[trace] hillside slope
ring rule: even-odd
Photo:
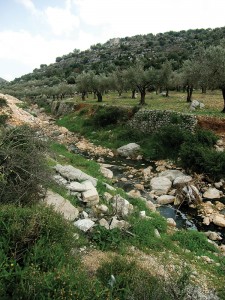
[[[21,82],[32,80],[42,80],[48,78],[54,79],[55,83],[64,79],[68,80],[70,76],[75,76],[83,71],[92,70],[98,73],[107,73],[113,71],[116,67],[125,68],[129,66],[138,59],[144,60],[146,67],[151,66],[158,68],[167,60],[171,61],[174,70],[181,67],[183,61],[189,58],[201,47],[207,47],[211,45],[218,45],[224,42],[225,27],[213,29],[199,29],[176,32],[172,31],[154,35],[150,33],[146,35],[137,35],[132,37],[116,38],[111,39],[103,44],[97,44],[92,46],[87,50],[81,52],[76,48],[68,54],[56,58],[56,63],[48,65],[42,64],[31,73],[15,79],[12,83]]]

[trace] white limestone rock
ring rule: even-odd
[[[105,178],[107,178],[112,179],[113,177],[113,172],[109,169],[103,166],[101,166],[100,169],[101,172]]]
[[[175,197],[170,195],[162,195],[157,198],[157,203],[162,205],[171,204],[169,203],[174,203]]]
[[[129,201],[123,198],[119,195],[115,195],[112,199],[112,205],[114,208],[116,212],[116,214],[123,217],[129,215],[133,210],[133,205],[129,203]]]
[[[176,227],[176,223],[174,219],[172,218],[167,218],[167,222],[168,226],[175,227]]]
[[[72,182],[68,184],[67,187],[68,190],[78,192],[83,192],[87,190],[87,189],[85,185],[78,182]]]
[[[168,170],[161,172],[159,175],[159,176],[168,178],[169,180],[173,182],[177,177],[184,176],[184,174],[179,170]]]
[[[109,229],[109,225],[106,219],[103,218],[99,220],[99,225],[106,228],[107,229]]]
[[[117,149],[118,154],[124,157],[128,157],[128,156],[132,157],[136,155],[140,150],[140,145],[139,145],[135,143],[130,143],[128,144],[123,146]]]
[[[97,179],[93,178],[93,177],[70,165],[64,165],[57,164],[54,168],[60,175],[71,181],[79,181],[90,180],[95,187],[97,184]]]
[[[45,197],[44,202],[45,203],[49,206],[52,206],[55,211],[62,214],[64,218],[70,221],[72,221],[76,219],[78,217],[79,213],[78,209],[71,204],[70,201],[64,198],[60,195],[49,190],[48,190]]]
[[[74,225],[82,231],[86,232],[92,228],[95,224],[91,219],[87,219],[87,218],[85,219],[79,219],[78,221],[74,222]]]
[[[82,192],[82,198],[83,202],[89,203],[91,206],[91,204],[96,205],[99,201],[99,195],[96,189],[97,188],[92,188],[92,189]]]
[[[181,175],[183,176],[179,176],[174,179],[173,184],[175,186],[183,185],[184,184],[188,183],[192,181],[192,177],[191,176]]]
[[[220,191],[218,189],[214,188],[209,188],[203,195],[204,198],[209,199],[219,199],[220,197]]]
[[[113,217],[110,223],[109,229],[111,230],[115,228],[124,229],[126,229],[130,227],[130,224],[124,220],[118,220],[117,217]]]
[[[225,227],[225,216],[221,214],[215,214],[213,217],[212,222],[216,225],[220,227]]]
[[[151,189],[154,190],[156,195],[162,195],[167,194],[172,185],[172,183],[169,179],[165,177],[159,176],[160,177],[155,177],[151,179],[150,184]]]

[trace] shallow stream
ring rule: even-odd
[[[143,175],[140,177],[141,169],[144,169],[150,166],[153,167],[153,171],[156,167],[154,161],[140,160],[133,160],[122,158],[117,156],[112,158],[108,157],[101,157],[102,162],[101,163],[106,165],[113,173],[114,186],[121,188],[126,192],[130,192],[130,191],[135,189],[135,184],[140,184],[143,180]],[[225,243],[225,230],[211,223],[207,226],[202,223],[202,218],[198,216],[196,209],[191,208],[187,205],[182,205],[178,210],[178,207],[170,204],[166,205],[162,205],[156,209],[161,215],[167,218],[173,218],[177,224],[177,228],[183,228],[191,230],[207,231],[211,231],[220,232],[222,239],[218,244]],[[156,205],[156,201],[149,195],[150,190],[150,186],[144,184],[144,190],[140,192],[142,197],[153,202]],[[86,152],[82,152],[74,145],[72,146],[73,150],[72,151],[80,154],[88,159],[99,161],[99,157],[91,156]],[[133,176],[132,178],[129,178],[129,170],[134,170],[135,168],[136,172],[131,172]],[[121,181],[121,178],[126,178],[128,181]],[[220,199],[221,203],[222,201],[225,205],[225,199]]]

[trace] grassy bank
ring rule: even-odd
[[[178,112],[191,113],[198,115],[204,115],[215,116],[220,118],[224,118],[224,114],[221,112],[223,108],[223,98],[220,90],[212,91],[208,90],[206,94],[202,94],[200,90],[196,90],[193,94],[193,99],[202,102],[205,106],[204,108],[195,110],[194,112],[190,112],[190,103],[186,103],[186,93],[173,91],[170,90],[169,97],[165,97],[161,95],[154,92],[147,92],[146,97],[146,108],[152,109],[167,110],[173,110]],[[103,103],[107,105],[128,106],[134,107],[139,104],[140,99],[140,95],[138,93],[136,99],[131,99],[131,93],[124,92],[120,97],[116,92],[109,92],[103,96]],[[85,101],[82,101],[80,96],[76,95],[72,100],[78,103],[89,104],[98,104],[96,99],[94,99],[93,94],[89,94]]]
[[[178,125],[169,125],[160,129],[160,130],[151,134],[144,134],[134,129],[130,129],[128,125],[129,120],[136,111],[136,108],[124,110],[124,108],[103,106],[104,107],[89,105],[61,118],[57,121],[57,125],[64,126],[73,132],[79,133],[89,139],[95,144],[110,148],[114,150],[121,146],[131,142],[136,142],[141,146],[141,150],[144,157],[152,160],[167,159],[172,159],[179,165],[187,170],[199,173],[203,173],[215,180],[222,178],[225,174],[225,154],[222,152],[218,152],[213,148],[218,138],[213,132],[205,130],[199,128],[193,133],[186,130],[181,130]]]
[[[0,204],[0,254],[1,258],[0,281],[0,299],[75,299],[86,300],[97,299],[145,299],[182,299],[185,293],[185,289],[190,282],[195,285],[203,280],[210,290],[215,287],[218,291],[223,288],[225,261],[218,253],[217,248],[207,242],[207,238],[201,233],[189,231],[176,232],[169,230],[165,219],[156,213],[152,213],[141,199],[130,199],[123,190],[118,189],[111,194],[119,194],[129,200],[134,206],[134,212],[124,219],[131,224],[129,230],[114,229],[110,231],[98,225],[91,231],[86,234],[80,232],[69,222],[64,220],[61,216],[37,201],[27,201],[27,195],[19,194],[18,189],[15,198],[11,191],[11,198]],[[70,152],[62,145],[52,143],[48,156],[48,163],[51,167],[57,162],[64,164],[70,164],[97,178],[98,182],[97,188],[100,195],[100,203],[104,203],[103,195],[106,190],[103,184],[106,180],[102,177],[97,163]],[[139,257],[134,255],[138,252],[149,259],[153,258],[160,263],[165,270],[172,265],[174,272],[168,272],[170,279],[164,280],[141,263]],[[105,253],[108,261],[102,262],[94,273],[90,271],[91,266],[84,265],[82,260],[84,245],[87,252],[96,249]],[[5,169],[1,169],[0,182],[8,189],[5,179],[7,175],[16,185],[26,169],[32,162],[26,158],[25,162],[20,160],[20,168],[12,164],[11,172],[4,174]],[[30,139],[30,134],[22,128],[18,131],[13,130],[10,136],[14,142],[18,140],[17,131],[24,142],[17,144],[17,152],[14,152],[13,160],[19,159],[22,152],[30,150],[30,144],[26,141]],[[54,185],[50,182],[45,182],[46,186],[55,188],[60,193],[78,207],[82,205],[75,196],[72,200],[66,193],[64,189]],[[214,261],[210,265],[196,256],[209,256]],[[143,220],[139,216],[141,210],[145,210],[148,218]],[[196,271],[199,277],[191,280],[191,275]],[[4,155],[2,163],[7,159],[10,163],[10,157]],[[8,150],[16,144],[7,143]],[[46,148],[42,153],[42,159],[45,160]],[[113,211],[109,210],[108,217],[113,216]],[[115,258],[109,258],[112,251]],[[156,229],[161,237],[155,234]],[[13,176],[16,170],[17,177]],[[130,253],[133,248],[134,254]],[[108,183],[113,184],[109,179]],[[31,192],[30,197],[34,197]],[[20,202],[16,201],[19,197]]]

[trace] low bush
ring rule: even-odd
[[[215,150],[199,144],[188,143],[184,143],[181,148],[179,153],[180,157],[180,163],[183,168],[199,173],[203,173],[216,180],[222,179],[225,175],[225,152],[218,152]]]
[[[157,215],[156,217],[152,217],[149,219],[134,219],[130,230],[134,235],[132,242],[134,244],[139,248],[148,249],[157,249],[161,247],[164,241],[156,236],[155,233],[155,229],[157,229],[161,235],[162,232],[162,234],[166,232],[167,226],[166,220],[162,217]]]
[[[218,136],[215,135],[215,133],[209,130],[202,129],[198,128],[193,134],[187,134],[185,135],[185,139],[186,143],[193,144],[198,144],[203,146],[212,147],[215,145],[217,140],[218,140]]]
[[[8,116],[4,114],[1,114],[0,117],[0,126],[3,125],[5,125],[6,121],[8,118]]]
[[[0,203],[12,203],[19,205],[24,205],[36,202],[40,199],[43,189],[48,183],[50,180],[50,171],[45,160],[45,154],[46,148],[44,143],[36,137],[34,131],[27,126],[22,126],[11,129],[3,130],[0,139]]]
[[[7,106],[7,102],[5,98],[0,97],[0,106],[1,108]]]
[[[105,127],[109,125],[116,124],[120,122],[123,122],[128,119],[128,111],[124,109],[117,107],[109,106],[111,107],[98,107],[98,109],[96,110],[92,120],[94,126],[101,127]]]
[[[76,230],[74,226],[66,221],[59,215],[53,212],[50,208],[46,208],[42,206],[28,207],[24,208],[6,205],[1,207],[0,214],[0,257],[1,261],[0,278],[0,299],[51,299],[96,299],[98,283],[94,280],[90,283],[87,274],[82,270],[79,257],[76,255],[72,256],[71,251],[80,246],[74,238],[74,234]]]
[[[170,125],[166,127],[162,127],[158,132],[153,134],[150,138],[152,142],[152,146],[151,151],[152,159],[159,159],[168,158],[176,160],[178,157],[181,145],[183,144],[185,140],[187,135],[192,135],[191,133],[183,130],[178,127],[179,126],[174,125]]]
[[[182,248],[189,249],[189,250],[197,253],[198,254],[202,254],[206,252],[207,251],[217,252],[218,251],[214,245],[208,242],[207,237],[202,233],[197,231],[191,230],[179,230],[181,231],[177,231],[173,236],[172,239],[179,242]]]
[[[90,234],[90,240],[100,249],[104,251],[105,250],[113,250],[117,249],[122,246],[123,243],[126,238],[125,236],[125,232],[124,232],[117,228],[115,228],[111,230],[109,230],[104,227],[99,225],[100,226],[95,226],[93,231]]]

